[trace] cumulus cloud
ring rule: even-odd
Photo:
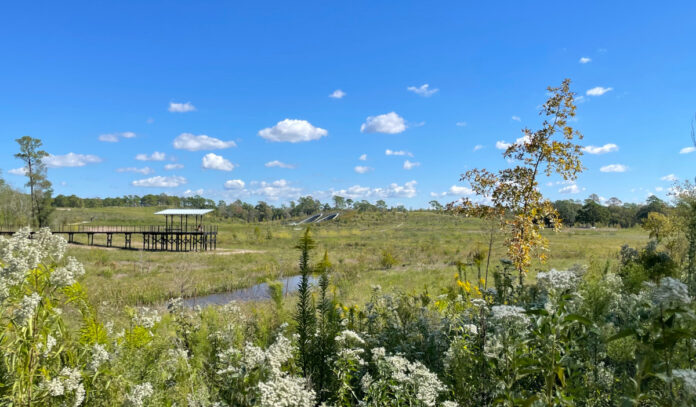
[[[284,163],[278,160],[276,160],[265,163],[265,167],[271,168],[273,167],[289,169],[294,169],[295,165]]]
[[[224,184],[225,189],[238,190],[243,190],[245,186],[245,182],[239,179],[234,179],[232,180],[227,180]]]
[[[561,188],[558,192],[562,193],[563,194],[576,194],[580,193],[580,189],[576,184],[572,184]]]
[[[503,141],[497,141],[495,145],[497,149],[504,150],[505,150],[511,146],[511,144]]]
[[[607,173],[613,172],[622,173],[627,171],[628,167],[624,165],[620,164],[612,164],[601,167],[599,171]]]
[[[181,149],[189,151],[211,150],[224,149],[232,147],[236,147],[236,143],[233,141],[225,141],[205,135],[196,135],[189,133],[183,133],[174,139],[173,145],[177,149]]]
[[[131,184],[137,187],[150,187],[171,188],[186,184],[187,182],[186,178],[179,176],[166,177],[162,176],[156,176],[154,177],[138,180],[133,181]]]
[[[511,118],[511,120],[520,122],[521,120],[522,119],[518,116],[514,115]]]
[[[116,169],[116,172],[122,173],[127,172],[139,173],[145,175],[147,175],[153,173],[154,171],[152,168],[148,167],[139,168],[135,167],[123,167],[125,168],[120,168]]]
[[[223,171],[231,171],[236,167],[230,161],[221,156],[217,155],[213,153],[207,153],[202,159],[202,168],[207,169],[211,169]]]
[[[271,182],[267,182],[263,181],[257,185],[259,186],[248,191],[251,195],[263,197],[274,202],[280,199],[289,199],[298,197],[301,193],[301,189],[290,185],[286,180],[282,179]]]
[[[673,182],[678,180],[678,177],[674,174],[669,174],[660,178],[663,181],[668,181]]]
[[[278,122],[275,126],[263,129],[258,132],[259,136],[267,140],[274,142],[288,142],[293,143],[310,141],[319,139],[328,135],[328,131],[314,126],[305,120],[289,119]]]
[[[361,133],[373,133],[396,134],[400,133],[406,130],[405,120],[394,112],[388,113],[376,116],[369,116],[361,126]]]
[[[182,113],[194,111],[196,110],[195,106],[189,102],[183,103],[170,102],[168,110],[170,111],[168,112]]]
[[[589,154],[601,154],[618,151],[619,149],[618,145],[611,143],[600,146],[594,146],[590,145],[582,148],[582,151]]]
[[[165,153],[155,151],[150,155],[144,154],[140,154],[136,155],[135,159],[141,161],[163,161],[167,158]]]
[[[184,168],[184,165],[177,163],[170,163],[172,164],[167,164],[164,166],[165,170],[171,170],[180,169]]]
[[[88,164],[98,163],[102,161],[102,159],[95,155],[76,154],[72,152],[64,155],[50,155],[42,159],[43,163],[49,168],[72,167],[82,167]]]
[[[591,58],[587,57],[582,57],[579,59],[579,63],[584,64],[591,62]]]
[[[420,166],[420,162],[412,162],[408,160],[405,160],[403,165],[403,169],[407,170],[411,170],[412,168]]]
[[[448,190],[440,193],[432,192],[429,194],[433,197],[458,196],[458,197],[475,195],[475,192],[470,188],[464,186],[460,186],[452,185]]]
[[[402,150],[395,151],[395,150],[386,149],[385,154],[385,155],[390,156],[406,156],[413,157],[414,155],[412,153]]]
[[[477,151],[483,149],[484,147],[483,145],[479,144],[478,144],[474,147],[473,151]]]
[[[367,154],[362,154],[358,159],[361,161],[366,161],[367,159]]]
[[[417,192],[416,189],[417,182],[414,180],[401,185],[394,183],[385,188],[374,188],[357,185],[352,186],[346,189],[336,190],[330,190],[330,196],[337,195],[352,199],[377,199],[400,198],[411,198],[415,196]]]
[[[372,168],[365,166],[357,166],[353,169],[356,173],[363,174],[368,172],[373,169]]]
[[[17,175],[26,175],[27,171],[25,167],[19,167],[21,168],[16,168],[8,170],[9,175],[10,174]]]
[[[682,154],[688,154],[696,151],[696,147],[690,146],[691,147],[686,147],[681,149],[679,153]]]
[[[603,95],[608,92],[613,90],[613,88],[609,87],[603,87],[599,86],[590,89],[586,91],[586,95],[591,96],[599,96]]]
[[[201,187],[200,189],[194,190],[188,189],[184,191],[183,195],[186,196],[193,196],[197,195],[199,196],[203,194],[204,192],[204,191]]]
[[[418,87],[414,86],[411,86],[407,87],[407,90],[421,96],[425,97],[429,97],[439,91],[439,89],[435,88],[431,89],[428,84],[424,84]]]
[[[110,142],[114,143],[120,141],[120,139],[125,138],[133,138],[137,135],[133,132],[116,132],[118,133],[113,133],[103,134],[98,137],[99,141],[106,142]]]
[[[337,89],[328,96],[331,98],[338,99],[342,99],[345,95],[346,97],[346,93],[340,89]]]

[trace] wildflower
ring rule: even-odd
[[[466,324],[463,326],[463,330],[469,334],[472,335],[477,335],[478,333],[478,328],[476,325],[472,324]]]
[[[518,306],[499,305],[492,307],[492,318],[493,322],[499,325],[511,328],[525,328],[529,323],[529,318],[525,313],[524,309]]]
[[[109,360],[109,354],[106,350],[104,346],[100,344],[95,344],[93,347],[92,359],[89,365],[90,369],[96,370],[105,362]]]
[[[57,268],[51,275],[50,279],[53,284],[59,287],[63,287],[73,285],[76,279],[84,274],[84,268],[82,264],[77,261],[74,257],[68,257],[68,260],[66,266]]]
[[[33,317],[37,306],[38,306],[41,301],[41,297],[35,292],[28,296],[24,296],[19,305],[19,308],[16,309],[14,313],[14,317],[17,321],[19,325],[24,325],[26,321],[27,321]]]
[[[284,374],[274,375],[270,380],[258,384],[258,389],[260,393],[260,401],[259,405],[262,407],[313,407],[315,404],[315,392],[307,387],[307,383],[304,379],[291,376]]]
[[[537,280],[540,285],[551,291],[558,293],[562,293],[575,288],[579,280],[578,275],[574,272],[569,270],[563,271],[553,269],[548,272],[541,272],[537,274]]]
[[[343,344],[350,342],[356,343],[361,345],[365,343],[364,341],[358,334],[351,330],[344,330],[335,338],[336,342]]]
[[[386,353],[385,349],[382,347],[376,347],[378,348],[373,348],[371,351],[373,358],[373,360],[377,360],[385,357]]]
[[[47,356],[55,345],[56,345],[57,341],[56,340],[53,336],[49,334],[46,338],[46,344],[43,353],[44,356]]]
[[[153,393],[153,389],[151,384],[146,382],[147,383],[140,384],[133,387],[130,393],[126,395],[126,399],[129,404],[134,407],[141,407],[144,405],[145,399],[149,398]]]
[[[142,307],[139,311],[133,318],[133,323],[137,325],[143,326],[145,328],[149,329],[153,328],[156,323],[160,322],[161,318],[159,314],[156,310],[151,310],[146,307]]]
[[[43,383],[43,387],[47,392],[50,395],[54,397],[62,396],[65,390],[63,384],[59,378],[55,378]]]
[[[482,308],[487,306],[487,302],[484,299],[480,298],[476,298],[471,300],[472,305],[477,308]]]
[[[691,298],[688,293],[688,289],[686,285],[676,279],[669,277],[665,277],[660,281],[659,285],[655,287],[652,293],[652,299],[655,304],[665,308],[670,308],[688,305],[691,303]]]
[[[672,371],[673,376],[681,381],[682,381],[685,392],[694,398],[696,395],[696,370],[684,369],[676,369]]]

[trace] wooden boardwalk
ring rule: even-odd
[[[114,247],[114,236],[123,237],[123,249],[133,249],[133,236],[142,237],[142,250],[155,251],[167,251],[182,252],[215,250],[217,245],[217,236],[218,230],[217,226],[208,226],[196,228],[190,227],[155,226],[105,226],[69,225],[50,230],[55,234],[66,235],[68,243],[76,243],[76,237],[80,236],[85,237],[87,245],[95,245],[94,236],[104,236],[106,247]],[[0,235],[13,235],[17,229],[0,229]]]

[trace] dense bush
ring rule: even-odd
[[[536,283],[517,286],[508,262],[495,271],[495,286],[487,288],[484,280],[470,282],[459,272],[447,291],[434,294],[385,293],[378,286],[365,306],[343,306],[333,298],[329,277],[332,269],[327,253],[314,267],[309,260],[313,243],[308,231],[298,246],[302,253],[300,266],[306,276],[310,268],[321,275],[317,288],[309,286],[292,319],[282,312],[282,297],[275,293],[275,317],[262,321],[246,317],[234,304],[192,310],[174,298],[163,311],[144,308],[126,310],[127,320],[116,324],[102,321],[88,302],[78,280],[84,270],[74,258],[64,258],[65,241],[43,229],[31,239],[26,229],[9,239],[0,238],[0,353],[0,401],[1,405],[140,406],[348,406],[474,406],[490,405],[671,406],[693,405],[696,401],[696,318],[691,293],[683,282],[685,271],[664,252],[652,245],[640,250],[623,248],[619,265],[599,264],[537,274]]]

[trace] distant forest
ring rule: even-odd
[[[215,210],[216,216],[225,219],[233,219],[249,222],[280,220],[309,215],[322,211],[341,210],[355,210],[361,212],[408,211],[404,206],[390,207],[382,199],[372,203],[365,200],[355,200],[339,196],[334,196],[331,203],[323,203],[310,196],[301,197],[296,201],[292,201],[287,205],[275,206],[263,201],[253,204],[237,200],[229,204],[223,201],[216,202],[199,196],[183,197],[161,194],[148,194],[143,196],[127,195],[122,197],[94,198],[83,198],[73,195],[58,195],[51,199],[51,205],[55,208],[145,207],[209,208]],[[655,196],[650,196],[644,204],[622,203],[617,197],[602,201],[597,195],[593,194],[584,200],[558,200],[553,203],[566,225],[573,226],[606,226],[627,228],[642,224],[650,213],[667,214],[671,211],[672,207],[669,203]],[[29,195],[11,187],[0,178],[0,225],[9,225],[28,224],[31,217],[31,207]],[[429,211],[446,212],[445,206],[434,199],[430,204]]]

